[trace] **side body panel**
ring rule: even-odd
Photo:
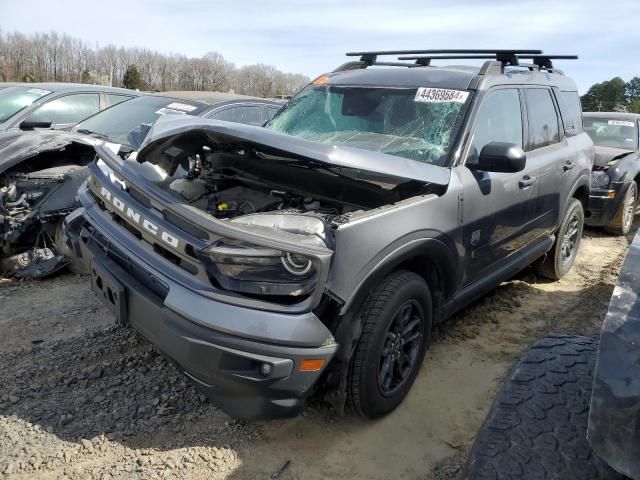
[[[379,212],[370,211],[361,218],[340,226],[335,233],[335,251],[330,274],[328,279],[327,288],[332,294],[344,300],[347,307],[367,278],[387,261],[402,254],[402,250],[414,250],[416,256],[424,246],[419,243],[427,239],[432,239],[445,246],[451,257],[456,260],[463,256],[462,249],[461,229],[459,222],[459,197],[462,193],[462,186],[453,174],[447,192],[440,197],[432,195],[410,200]],[[460,277],[455,264],[451,267],[456,269],[455,277]]]
[[[591,173],[593,153],[593,144],[587,133],[582,133],[578,135],[566,138],[567,148],[567,152],[572,157],[563,157],[562,162],[557,171],[560,176],[560,214],[563,215],[569,200],[577,189],[583,187],[587,189],[587,193],[590,193],[591,183]]]
[[[460,166],[455,169],[460,181],[464,186],[463,227],[463,241],[465,249],[463,284],[468,284],[485,275],[496,266],[508,260],[511,255],[527,247],[527,240],[532,229],[533,213],[531,206],[535,203],[536,183],[526,188],[521,188],[520,183],[527,172],[507,173],[472,171],[465,166]]]

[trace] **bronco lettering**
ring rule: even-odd
[[[110,203],[115,208],[121,212],[134,223],[140,226],[153,235],[160,238],[165,243],[178,250],[180,243],[179,239],[162,230],[155,224],[143,217],[137,212],[130,207],[126,206],[122,200],[115,196],[107,189],[103,186],[100,191],[101,197]]]

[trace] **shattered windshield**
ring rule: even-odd
[[[602,118],[589,118],[585,117],[583,123],[585,132],[587,132],[596,146],[611,147],[627,149],[638,149],[638,137],[636,129],[636,123],[633,121]]]
[[[441,166],[446,164],[450,145],[455,136],[459,118],[468,96],[466,91],[426,88],[402,88],[342,87],[326,85],[318,86],[311,85],[305,89],[293,99],[267,124],[267,128],[301,138],[329,144],[341,145],[375,151]]]
[[[51,92],[47,90],[36,88],[9,87],[0,91],[0,124],[6,121],[14,115],[30,105],[44,96],[50,94]]]

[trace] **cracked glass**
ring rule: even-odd
[[[349,87],[324,85],[307,87],[287,104],[265,127],[297,137],[324,143],[358,148],[379,152],[431,164],[443,166],[447,163],[450,147],[458,128],[460,115],[466,102],[434,100],[416,101],[417,88],[393,88]]]

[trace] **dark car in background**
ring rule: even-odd
[[[640,114],[608,112],[584,113],[583,123],[585,132],[589,134],[595,145],[595,160],[592,172],[592,189],[585,221],[587,225],[604,227],[610,234],[625,235],[630,231],[638,206],[640,175],[640,141],[639,134]]]
[[[275,115],[286,102],[281,100],[274,100],[230,93],[215,92],[185,91],[176,91],[172,92],[165,92],[164,95],[187,99],[200,101],[208,104],[209,106],[200,116],[207,118],[259,126],[263,125]]]
[[[141,95],[141,93],[133,90],[95,85],[64,83],[30,83],[28,84],[15,84],[0,89],[0,132],[15,129],[29,130],[36,128],[68,129],[83,120],[109,107]]]
[[[259,103],[243,104],[227,99],[203,101],[155,95],[144,95],[126,102],[122,102],[85,120],[68,131],[43,130],[31,131],[9,131],[0,137],[0,268],[7,273],[21,276],[40,277],[51,273],[68,264],[58,229],[65,216],[75,208],[77,190],[88,175],[87,166],[93,161],[95,154],[94,146],[104,142],[123,159],[136,151],[157,119],[165,115],[191,115],[200,116],[225,111],[221,107],[238,109],[251,108]],[[241,111],[237,118],[243,118]]]

